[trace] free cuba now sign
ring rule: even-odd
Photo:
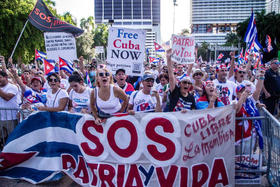
[[[126,74],[134,76],[141,76],[143,71],[143,64],[145,56],[145,50],[146,32],[145,30],[141,30],[121,28],[111,27],[109,30],[108,44],[107,55],[107,65],[114,74],[118,69],[122,69],[126,70]]]
[[[32,115],[24,122],[19,125],[22,129],[18,128],[12,134],[0,157],[3,161],[0,176],[15,178],[22,178],[36,184],[49,180],[62,171],[67,174],[80,185],[89,186],[211,186],[234,186],[234,149],[235,113],[232,106],[227,106],[214,109],[209,109],[198,111],[190,111],[185,114],[179,112],[159,113],[139,113],[133,116],[110,117],[103,125],[96,125],[92,116],[88,115],[77,115],[64,112],[56,113],[42,112]],[[46,121],[35,126],[34,118]],[[28,172],[36,171],[36,178]],[[16,158],[22,158],[15,162],[15,154],[19,154]],[[21,168],[26,168],[26,172],[16,173],[24,170]]]

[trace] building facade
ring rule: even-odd
[[[95,0],[95,21],[97,24],[102,23],[111,23],[112,26],[118,27],[122,27],[136,29],[143,29],[147,31],[146,38],[146,48],[150,48],[153,52],[154,46],[153,41],[160,43],[160,0]]]
[[[266,13],[274,12],[278,14],[280,13],[280,0],[267,0],[266,5]]]
[[[236,31],[237,23],[241,22],[250,17],[252,8],[254,12],[258,12],[266,8],[266,0],[191,0],[191,32],[193,36],[195,36],[196,43],[200,44],[206,42],[212,45],[223,45],[226,41],[225,36],[231,32],[235,33]]]

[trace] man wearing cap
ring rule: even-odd
[[[224,104],[224,105],[228,105],[232,103],[236,96],[236,86],[237,86],[234,82],[227,80],[227,76],[228,70],[226,65],[222,64],[217,67],[217,79],[216,79],[213,81],[216,87],[219,94],[219,96]]]
[[[157,91],[156,90],[152,90],[154,84],[155,78],[152,72],[148,71],[145,71],[143,77],[142,75],[142,79],[143,89],[142,89],[138,91],[134,91],[131,95],[129,101],[128,110],[130,110],[129,113],[133,113],[135,111],[150,111],[161,112],[161,99]]]
[[[267,108],[270,113],[274,115],[276,111],[276,103],[277,105],[280,97],[280,76],[278,71],[280,62],[279,62],[277,58],[274,58],[270,63],[270,69],[267,70],[265,74],[264,86],[264,90],[263,101]]]
[[[167,50],[167,61],[168,69],[170,93],[169,98],[170,103],[169,104],[169,111],[181,111],[185,112],[185,111],[194,109],[196,108],[194,96],[189,92],[192,88],[192,83],[190,77],[184,76],[180,81],[177,87],[176,82],[176,78],[175,78],[171,59],[172,49]]]
[[[35,76],[31,78],[31,80],[30,87],[26,86],[22,81],[17,74],[17,71],[13,68],[12,67],[11,72],[16,81],[20,87],[23,94],[23,102],[22,109],[31,109],[31,107],[36,106],[40,106],[46,103],[46,94],[47,90],[42,87],[43,83],[42,78],[38,76]]]
[[[115,78],[116,82],[116,85],[120,87],[122,89],[123,89],[126,94],[126,95],[130,96],[131,94],[134,90],[134,88],[130,83],[126,82],[127,76],[125,73],[125,70],[123,69],[118,69],[116,72]]]

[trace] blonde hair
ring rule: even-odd
[[[110,74],[109,78],[110,76],[109,84],[114,84],[112,74],[107,68],[101,68],[103,69],[98,68],[96,71],[96,83],[97,87],[100,87],[100,84],[98,80],[99,76],[99,71],[103,71],[102,70],[109,73]]]

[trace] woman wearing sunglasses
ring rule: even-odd
[[[109,118],[112,114],[117,113],[123,113],[125,110],[127,106],[128,102],[128,98],[124,91],[120,88],[116,86],[114,86],[113,79],[111,73],[105,68],[97,70],[96,79],[97,86],[96,87],[91,93],[90,103],[92,112],[95,119],[95,123],[99,125],[101,124],[103,118],[104,119]],[[120,98],[124,102],[120,103]]]
[[[192,76],[194,80],[194,95],[197,100],[203,93],[203,88],[205,84],[204,80],[203,82],[204,74],[201,69],[195,69],[192,75]]]
[[[188,110],[192,110],[196,108],[195,101],[195,99],[192,93],[190,92],[193,88],[192,83],[190,78],[186,76],[179,81],[178,85],[176,84],[176,80],[174,76],[173,65],[171,60],[172,50],[173,49],[169,49],[167,52],[167,61],[169,78],[169,82],[170,90],[169,88],[170,93],[169,98],[170,103],[169,104],[169,111],[180,111],[185,112]]]
[[[203,88],[203,92],[201,97],[198,98],[197,103],[196,105],[197,109],[201,109],[212,108],[224,106],[224,105],[220,99],[218,98],[217,89],[216,89],[214,84],[213,81],[208,81],[205,83],[205,87]]]
[[[69,98],[68,94],[65,89],[60,88],[60,78],[58,74],[54,73],[51,73],[47,78],[48,83],[51,89],[50,88],[47,92],[47,99],[46,106],[42,106],[37,108],[42,111],[57,112],[66,110],[66,108]]]

